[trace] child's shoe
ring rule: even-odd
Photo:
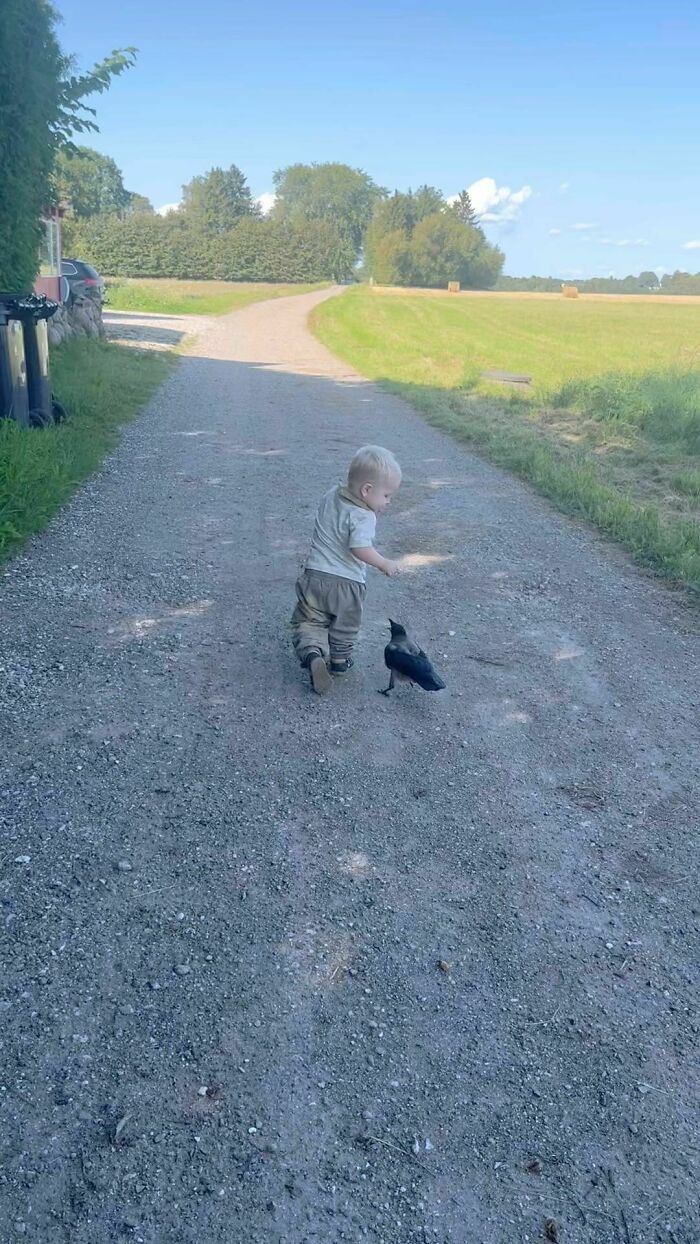
[[[309,671],[311,684],[315,693],[320,695],[324,694],[332,687],[332,680],[324,658],[320,652],[315,652],[310,654],[307,660],[307,666]]]
[[[353,657],[349,657],[341,660],[331,660],[330,668],[331,672],[334,676],[347,674],[354,664]]]

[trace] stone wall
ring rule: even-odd
[[[105,333],[102,316],[102,303],[96,299],[89,297],[84,297],[70,304],[61,304],[58,311],[48,322],[49,343],[52,347],[77,337],[104,337]]]

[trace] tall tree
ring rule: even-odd
[[[82,101],[91,94],[106,90],[112,78],[134,62],[134,49],[116,52],[85,75],[75,74],[73,63],[61,50],[55,31],[58,16],[47,0],[2,0],[0,7],[0,46],[3,55],[0,81],[0,289],[24,290],[30,287],[36,273],[41,213],[51,197],[50,178],[56,150],[75,133],[95,128],[94,112]]]
[[[393,195],[376,205],[370,229],[377,227],[382,234],[398,230],[408,238],[411,234],[416,222],[416,212],[412,191],[405,193],[395,191]]]
[[[445,209],[445,200],[441,190],[423,183],[415,192],[408,191],[413,203],[414,227],[427,217]]]
[[[275,220],[297,225],[312,221],[324,221],[335,228],[343,241],[351,246],[355,255],[359,254],[376,203],[387,193],[364,171],[339,163],[308,164],[296,164],[275,172],[273,179],[276,195],[272,215]]]
[[[71,147],[59,151],[54,175],[58,200],[67,204],[69,212],[77,218],[85,218],[100,214],[122,212],[129,209],[131,196],[124,186],[121,172],[114,160],[86,146]]]
[[[410,240],[416,226],[420,221],[444,208],[445,202],[441,192],[433,187],[423,185],[415,192],[410,189],[406,192],[395,191],[393,195],[376,204],[371,224],[367,236],[367,248],[371,251],[374,239],[399,230]]]
[[[365,269],[374,281],[382,285],[412,285],[413,268],[410,238],[401,228],[381,231],[373,221],[368,230],[365,252]]]
[[[474,227],[478,227],[478,218],[473,206],[469,193],[466,189],[459,192],[456,199],[452,204],[452,210],[463,223],[470,225]]]
[[[128,215],[139,214],[143,214],[154,215],[154,206],[147,197],[137,192],[127,192],[128,200],[126,211]]]
[[[641,272],[638,279],[641,287],[646,290],[653,291],[657,291],[659,288],[659,279],[657,273],[650,270],[646,270]]]
[[[481,231],[463,222],[451,211],[442,211],[426,217],[416,226],[411,243],[411,252],[413,271],[413,284],[431,287],[445,287],[450,280],[459,281],[463,288],[483,288],[492,286],[502,268],[504,257],[498,248],[486,244]]]
[[[378,205],[367,233],[365,251],[365,267],[371,277],[383,284],[411,285],[440,287],[455,279],[468,288],[490,288],[501,271],[504,258],[501,251],[487,242],[480,228],[462,220],[456,211],[448,209],[441,192],[430,186],[420,186],[416,192],[397,193]]]
[[[228,169],[214,168],[202,176],[194,177],[183,189],[183,213],[190,224],[210,238],[221,236],[229,231],[243,216],[259,216],[259,209],[253,199],[244,174],[236,165],[231,165]]]

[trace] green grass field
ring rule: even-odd
[[[328,301],[317,310],[316,323],[325,343],[362,357],[364,374],[449,389],[468,385],[490,393],[495,388],[479,378],[483,370],[502,370],[532,376],[533,397],[546,400],[567,382],[611,371],[637,374],[671,366],[700,369],[700,297],[694,304],[616,299],[598,300],[525,297],[502,295],[455,297],[381,293],[359,286],[348,291],[341,300]]]
[[[46,429],[26,429],[9,420],[0,420],[0,560],[12,552],[30,535],[40,531],[81,482],[96,469],[117,438],[119,428],[139,412],[178,362],[172,353],[139,351],[100,341],[82,339],[69,343],[51,353],[52,380],[55,393],[71,415],[65,424]]]
[[[583,516],[620,542],[639,560],[700,591],[700,304],[608,299],[515,297],[507,295],[450,297],[387,293],[358,288],[316,307],[311,321],[321,340],[365,375],[402,394],[431,420],[497,463],[521,475],[568,512]],[[487,369],[531,376],[531,387],[514,389],[481,378]]]
[[[258,301],[304,293],[324,287],[320,284],[295,285],[212,281],[191,281],[164,279],[141,279],[107,278],[107,306],[112,310],[184,315],[220,315]]]

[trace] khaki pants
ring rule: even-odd
[[[297,604],[291,620],[294,648],[301,663],[305,665],[311,651],[320,651],[326,660],[342,661],[350,657],[361,622],[363,604],[366,588],[364,584],[343,577],[312,570],[304,570],[296,584]]]

